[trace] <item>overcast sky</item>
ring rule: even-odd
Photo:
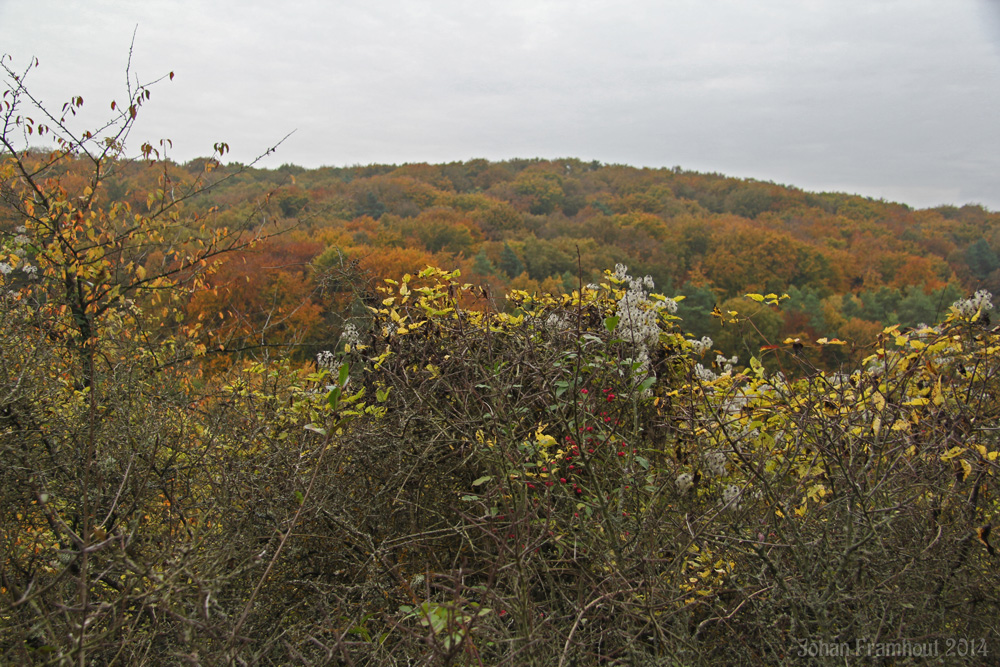
[[[111,100],[123,102],[129,45],[136,29],[131,75],[146,83],[173,70],[175,79],[155,86],[134,138],[173,140],[172,158],[181,161],[209,154],[215,141],[229,142],[232,160],[246,162],[294,130],[264,167],[290,163],[306,166],[455,161],[473,158],[568,157],[652,167],[667,166],[775,181],[807,189],[854,192],[922,207],[976,202],[1000,211],[1000,0],[385,0],[0,0],[0,50],[18,70],[36,56],[41,63],[27,83],[49,105],[57,108],[72,95],[83,95],[89,114],[108,114]]]

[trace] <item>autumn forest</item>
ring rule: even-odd
[[[373,278],[398,278],[430,265],[460,269],[466,280],[486,286],[500,298],[509,289],[556,293],[596,281],[607,268],[622,262],[637,274],[649,274],[662,292],[686,297],[678,311],[688,332],[715,337],[723,349],[743,347],[712,320],[712,308],[734,309],[745,292],[783,292],[791,296],[780,311],[760,318],[760,341],[827,336],[867,346],[888,323],[911,327],[936,321],[957,298],[982,288],[1000,294],[1000,214],[974,205],[915,210],[899,204],[836,193],[810,193],[786,186],[675,169],[646,169],[571,160],[495,162],[480,160],[446,164],[378,165],[308,170],[292,166],[269,170],[222,166],[211,175],[220,186],[184,206],[218,226],[237,224],[248,216],[278,233],[265,244],[229,258],[213,282],[220,290],[191,303],[191,315],[226,313],[254,329],[263,324],[269,342],[321,344],[344,313],[342,293],[321,278],[331,266],[351,261]],[[155,190],[162,172],[145,169],[141,163],[123,167],[107,185],[113,197]],[[167,167],[165,187],[178,192],[201,171],[204,161]]]

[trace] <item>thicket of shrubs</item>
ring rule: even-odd
[[[29,288],[5,292],[2,322],[3,571],[2,656],[12,662],[195,663],[494,664],[768,664],[799,661],[801,641],[849,642],[962,637],[995,640],[998,582],[987,527],[995,510],[997,335],[979,325],[984,309],[954,315],[938,327],[905,333],[889,330],[865,367],[834,377],[797,366],[796,342],[767,353],[781,357],[786,373],[768,373],[755,358],[745,368],[682,335],[668,304],[622,272],[570,296],[513,295],[517,314],[461,309],[459,276],[432,269],[384,290],[371,317],[316,366],[277,360],[252,363],[194,386],[139,343],[101,339],[98,354],[82,358],[61,343]],[[735,328],[751,323],[724,313]]]
[[[336,346],[304,364],[268,347],[222,356],[206,322],[183,323],[183,304],[203,289],[214,258],[259,238],[260,229],[208,229],[181,215],[183,197],[154,189],[144,213],[103,197],[101,177],[123,150],[115,137],[74,139],[64,131],[62,149],[40,161],[5,138],[0,188],[10,219],[0,256],[0,661],[13,664],[446,664],[575,665],[608,664],[803,664],[803,642],[828,644],[973,640],[976,660],[996,649],[1000,581],[989,531],[997,510],[999,336],[987,323],[992,306],[986,293],[956,303],[946,321],[916,331],[887,327],[861,366],[830,375],[808,365],[809,348],[841,344],[836,339],[771,341],[750,358],[737,359],[685,334],[674,301],[619,266],[600,283],[553,296],[513,292],[502,309],[487,291],[464,284],[458,274],[433,268],[374,289],[347,264],[331,280],[354,285],[365,313],[352,318]],[[60,180],[59,160],[71,154],[93,158],[94,178],[75,189]],[[718,311],[726,327],[749,336],[754,318]],[[752,313],[781,307],[782,296],[751,294]]]

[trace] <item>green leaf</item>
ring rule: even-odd
[[[330,391],[327,397],[327,401],[329,405],[332,409],[336,409],[339,402],[340,397],[341,393],[341,387],[338,386]]]
[[[645,392],[651,388],[656,382],[656,378],[652,376],[647,378],[640,384],[638,388],[639,392]]]
[[[492,476],[483,476],[473,481],[472,486],[479,486],[493,479]]]
[[[339,372],[339,383],[338,383],[340,387],[345,387],[347,383],[349,376],[349,363],[345,363],[340,366]]]
[[[620,316],[610,316],[604,319],[604,323],[606,330],[610,333],[614,332],[620,320]]]

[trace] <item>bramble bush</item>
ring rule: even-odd
[[[63,140],[50,155],[17,148],[10,137],[30,126],[17,105],[31,103],[21,76],[8,72],[0,187],[5,209],[0,254],[0,657],[11,664],[803,664],[799,643],[975,638],[997,647],[998,575],[990,534],[997,510],[999,335],[985,323],[993,304],[985,293],[957,302],[944,322],[910,331],[888,326],[860,365],[829,374],[809,364],[814,352],[843,344],[835,339],[767,341],[742,361],[684,333],[675,302],[619,265],[600,282],[563,294],[510,293],[500,303],[453,272],[432,268],[375,287],[352,266],[337,268],[365,303],[313,364],[256,350],[228,356],[228,368],[200,363],[214,353],[208,324],[184,320],[183,305],[202,289],[215,258],[260,238],[261,229],[227,230],[189,216],[163,181],[141,213],[104,197],[103,174],[124,159],[121,142],[70,133],[59,117],[48,118]],[[762,335],[753,318],[781,307],[782,295],[749,294],[747,313],[717,311],[727,330]],[[134,104],[109,127],[131,128]],[[79,160],[90,160],[89,178],[78,178]]]

